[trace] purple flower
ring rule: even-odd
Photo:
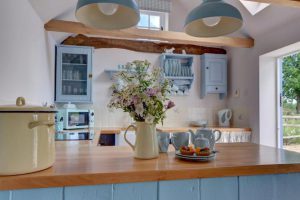
[[[174,107],[175,107],[175,103],[173,101],[169,101],[167,105],[166,104],[166,109],[170,109]]]
[[[151,97],[156,96],[156,94],[160,91],[158,89],[152,88],[148,88],[146,92],[147,95]]]

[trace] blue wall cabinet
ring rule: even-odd
[[[219,94],[221,100],[222,99],[226,96],[227,96],[227,57],[226,55],[214,54],[205,54],[201,55],[201,98],[203,98],[208,94]]]
[[[177,54],[164,53],[161,57],[161,65],[164,77],[172,82],[173,86],[171,90],[171,95],[188,95],[194,80],[193,65],[193,55]]]
[[[92,59],[93,47],[62,46],[57,46],[56,51],[56,70],[55,93],[55,102],[62,103],[68,102],[81,103],[92,103]]]

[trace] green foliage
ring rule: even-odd
[[[283,115],[296,115],[296,104],[292,101],[288,99],[284,98],[283,101]]]
[[[121,109],[125,112],[128,112],[135,121],[151,123],[157,124],[161,122],[162,123],[166,116],[166,111],[175,106],[175,104],[167,98],[169,91],[170,85],[167,79],[164,79],[161,75],[161,68],[157,67],[150,68],[150,63],[147,61],[135,61],[126,65],[126,70],[116,74],[116,79],[122,83],[120,84],[113,84],[111,88],[113,92],[112,97],[108,105],[109,108]]]
[[[300,101],[300,53],[292,55],[288,56],[283,59],[283,85],[284,97],[291,100],[295,99],[299,105]],[[297,106],[297,113],[300,113],[299,106]]]

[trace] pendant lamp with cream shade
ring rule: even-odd
[[[191,11],[186,19],[185,26],[185,32],[189,35],[196,37],[216,37],[229,34],[234,32],[238,30],[242,27],[243,23],[243,19],[241,14],[238,9],[222,0],[204,0],[203,3]]]
[[[135,0],[78,0],[75,14],[77,19],[82,23],[87,26],[100,29],[113,30],[118,30],[132,27],[138,24],[140,17],[140,12],[137,4]]]

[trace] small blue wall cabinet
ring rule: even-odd
[[[79,103],[92,103],[92,61],[93,47],[88,47],[66,46],[60,45],[56,47],[56,55],[55,90],[55,102],[60,103],[70,102]]]
[[[171,95],[189,95],[189,90],[190,90],[194,80],[193,65],[193,55],[179,54],[175,54],[165,53],[161,55],[161,66],[163,69],[163,73],[164,77],[172,82],[173,86],[171,89]]]
[[[200,60],[201,58],[201,88],[200,97],[203,98],[208,94],[219,94],[220,99],[224,99],[227,95],[227,55],[215,54],[202,54]]]

